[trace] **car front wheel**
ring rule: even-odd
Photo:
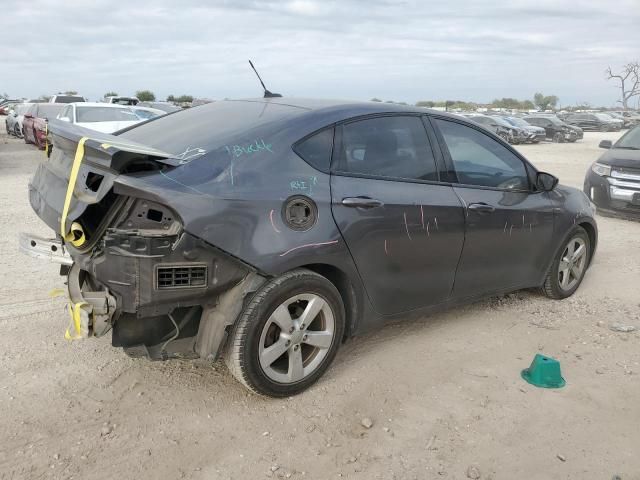
[[[259,394],[276,397],[290,396],[301,392],[314,383],[326,371],[336,354],[344,332],[345,314],[342,299],[334,285],[325,278],[311,271],[299,269],[287,273],[266,283],[249,301],[232,330],[225,353],[225,360],[232,374],[249,389]]]
[[[588,235],[582,227],[576,227],[569,235],[557,254],[544,282],[542,289],[543,293],[549,297],[555,299],[561,299],[569,297],[577,290],[583,279],[590,261],[590,240]]]

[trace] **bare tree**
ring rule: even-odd
[[[621,100],[617,101],[621,103],[624,109],[628,109],[628,102],[631,98],[640,94],[640,62],[636,61],[625,65],[620,73],[616,74],[612,72],[611,65],[606,69],[607,80],[614,79],[619,80],[621,92]]]

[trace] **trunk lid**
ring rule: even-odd
[[[180,165],[180,160],[172,159],[170,154],[112,135],[81,128],[65,122],[52,120],[49,126],[49,138],[53,146],[50,158],[39,165],[29,184],[29,196],[32,207],[41,219],[58,234],[70,231],[73,224],[80,226],[86,237],[82,245],[89,247],[93,236],[106,221],[119,199],[113,191],[113,183],[119,175],[141,171],[158,170]],[[66,215],[63,215],[66,203],[68,203]]]

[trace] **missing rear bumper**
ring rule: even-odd
[[[19,238],[19,248],[22,253],[37,258],[43,259],[63,265],[72,266],[73,260],[60,241],[55,239],[46,239],[26,233],[20,233]]]

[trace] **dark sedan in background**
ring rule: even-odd
[[[600,147],[608,150],[591,166],[586,175],[584,185],[584,191],[603,213],[615,214],[640,219],[640,126],[635,126],[614,143],[608,140],[600,141]]]
[[[578,126],[584,130],[593,131],[619,131],[622,127],[622,122],[619,122],[607,115],[602,113],[575,113],[575,114],[567,114],[564,120],[567,124]]]
[[[544,128],[546,133],[546,138],[558,143],[567,142],[575,142],[578,138],[582,138],[577,131],[553,115],[530,115],[525,118],[529,124]]]
[[[23,136],[25,143],[31,143],[35,145],[40,149],[44,149],[46,144],[47,124],[50,119],[55,119],[58,114],[66,104],[60,103],[33,103],[24,114],[23,127]]]
[[[525,132],[527,136],[525,140],[526,143],[538,143],[546,139],[546,132],[544,128],[533,125],[529,123],[523,118],[510,116],[503,117],[503,119],[512,125],[521,129]]]
[[[539,171],[511,146],[476,123],[445,113],[397,105],[286,98],[220,101],[153,119],[113,135],[90,132],[65,122],[52,121],[51,135],[54,146],[50,160],[40,164],[29,186],[30,203],[40,218],[60,236],[55,241],[22,234],[20,242],[23,252],[60,262],[67,282],[72,320],[68,338],[98,337],[112,330],[112,344],[132,355],[158,359],[223,357],[235,377],[251,390],[265,395],[288,396],[305,390],[326,371],[344,338],[369,330],[390,320],[407,319],[451,306],[518,289],[536,287],[555,300],[568,297],[578,289],[596,249],[597,229],[589,199],[579,190],[559,185],[553,175]]]

